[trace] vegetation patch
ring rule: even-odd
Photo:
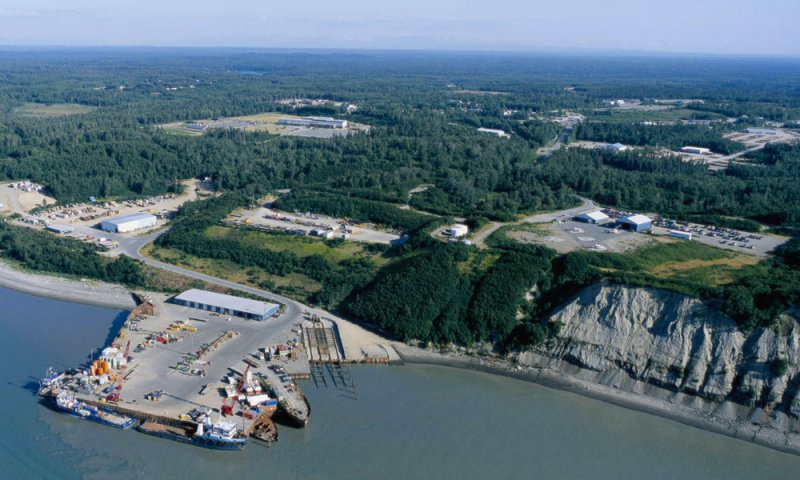
[[[29,102],[13,109],[13,115],[22,118],[50,118],[90,113],[96,110],[96,107],[71,103],[47,104]]]

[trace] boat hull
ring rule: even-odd
[[[205,448],[219,450],[240,450],[246,445],[246,439],[242,439],[226,441],[195,435],[191,441],[193,445]]]

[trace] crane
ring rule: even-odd
[[[126,371],[128,358],[131,342],[131,340],[128,340],[124,354],[125,363],[121,364],[119,368],[117,383],[114,389],[106,398],[107,401],[112,402],[119,402],[121,390],[124,382],[124,374]]]
[[[238,399],[239,395],[244,387],[245,382],[251,365],[248,365],[237,386],[236,392],[232,398],[231,396],[231,405],[227,405],[228,398],[224,399],[221,409],[221,413],[224,415],[229,415],[233,414],[233,407]]]
[[[112,402],[120,402],[120,394],[123,386],[124,380],[124,376],[120,374],[118,378],[117,384],[115,388],[106,398],[107,401]]]

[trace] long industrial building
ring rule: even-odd
[[[263,321],[278,313],[280,309],[280,305],[202,290],[192,289],[178,295],[173,299],[174,303],[185,306],[223,314],[237,316],[242,318]]]
[[[108,232],[123,233],[129,232],[153,226],[156,224],[157,220],[156,216],[145,213],[139,213],[135,214],[129,215],[114,218],[101,222],[101,229]]]
[[[292,118],[282,118],[278,120],[278,124],[287,125],[309,127],[332,128],[336,128],[343,129],[348,127],[348,121],[335,119],[331,117],[317,117],[311,116],[309,117],[304,117],[300,119]]]

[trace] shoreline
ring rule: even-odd
[[[675,404],[649,395],[629,392],[594,382],[580,379],[552,368],[514,365],[506,361],[450,353],[444,354],[421,349],[405,344],[387,340],[404,363],[433,365],[458,368],[511,378],[532,383],[549,388],[573,393],[610,404],[648,414],[654,415],[692,427],[745,441],[793,455],[800,455],[800,434],[793,434],[766,427],[756,425],[738,418],[722,417],[701,409]],[[87,280],[74,280],[19,270],[0,260],[0,287],[50,299],[124,310],[130,310],[136,306],[130,291],[123,286]]]
[[[122,286],[90,280],[73,280],[44,274],[40,274],[19,270],[4,261],[0,261],[0,287],[28,294],[51,299],[122,310],[131,310],[136,306],[131,291]]]
[[[544,387],[573,393],[620,407],[660,417],[709,432],[723,435],[789,454],[800,455],[800,435],[788,433],[755,425],[737,418],[725,418],[711,414],[703,410],[670,403],[656,397],[628,392],[597,383],[579,379],[554,369],[526,366],[516,366],[504,360],[486,360],[481,358],[455,354],[442,354],[403,344],[394,344],[395,349],[405,363],[412,364],[423,364],[471,370],[533,383]]]

